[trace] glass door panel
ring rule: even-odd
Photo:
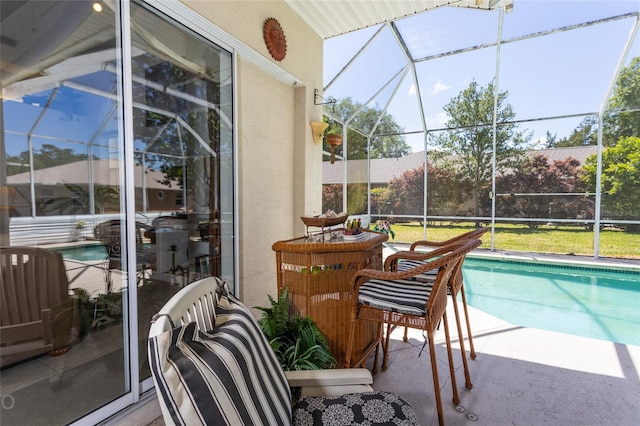
[[[134,141],[136,196],[135,203],[137,228],[139,232],[136,256],[140,366],[140,380],[150,377],[146,348],[150,320],[174,293],[194,281],[211,275],[222,276],[233,284],[233,140],[232,67],[231,54],[169,19],[164,19],[143,6],[131,4]]]
[[[122,123],[122,88],[114,71],[121,67],[117,62],[116,13],[107,6],[95,11],[90,2],[64,1],[21,1],[2,4],[1,48],[2,99],[0,135],[0,246],[4,246],[0,260],[3,295],[24,285],[29,290],[15,293],[16,298],[2,300],[1,344],[2,424],[68,424],[130,392],[126,322],[127,287],[123,267],[115,268],[115,255],[97,234],[101,223],[123,220],[124,181],[120,178],[123,141]],[[126,253],[126,246],[117,246],[118,257]],[[124,235],[120,226],[115,226],[119,235]]]

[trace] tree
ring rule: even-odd
[[[623,68],[616,82],[613,93],[609,103],[609,109],[604,118],[605,125],[604,130],[605,146],[613,146],[621,137],[640,137],[640,56],[632,59],[629,65]]]
[[[546,148],[552,148],[556,146],[557,142],[557,135],[556,133],[552,134],[548,131],[546,131]]]
[[[440,158],[445,168],[451,168],[458,171],[463,179],[468,180],[473,183],[474,212],[475,216],[480,216],[480,195],[482,188],[492,177],[493,131],[492,127],[494,108],[494,86],[491,82],[485,87],[481,87],[474,81],[443,107],[449,118],[446,125],[450,130],[437,136],[436,141],[441,151]],[[526,135],[518,130],[517,124],[512,123],[516,115],[511,105],[506,102],[508,91],[498,93],[497,99],[496,120],[498,124],[496,130],[496,172],[502,172],[517,164],[531,138],[531,134]]]
[[[343,189],[342,191],[343,186],[340,184],[328,184],[322,186],[322,208],[323,212],[324,212],[330,209],[336,212],[341,212],[344,210],[342,206],[343,204]]]
[[[219,157],[210,156],[211,151],[221,154],[222,109],[196,107],[191,100],[145,85],[143,92],[146,104],[155,107],[151,109],[135,108],[133,124],[136,145],[142,147],[134,152],[136,162],[164,172],[164,178],[160,183],[169,187],[176,184],[187,191],[188,197],[185,201],[185,207],[211,205],[216,183],[221,182],[216,173],[220,173]],[[135,75],[144,75],[149,81],[153,81],[164,87],[183,87],[182,91],[196,98],[204,98],[209,104],[220,105],[221,90],[220,83],[185,69],[169,61],[165,61],[151,54],[144,54],[136,57],[132,64]],[[210,181],[211,185],[198,185],[203,175]],[[197,80],[198,84],[190,84]]]
[[[383,136],[372,137],[370,147],[370,158],[395,158],[404,156],[412,152],[403,135],[397,135],[405,130],[397,124],[391,115],[381,110],[377,105],[364,107],[348,97],[337,102],[335,108],[329,107],[327,113],[335,118],[338,122],[330,120],[327,132],[335,131],[342,134],[343,128],[341,123],[345,122],[359,110],[358,114],[348,125],[366,134],[370,133],[372,129],[376,126],[375,134],[381,135],[386,134],[397,134],[393,136]],[[348,160],[361,159],[367,159],[366,142],[367,138],[358,132],[350,131],[347,138],[348,151],[347,156]],[[324,142],[327,152],[329,147]]]
[[[640,176],[640,137],[626,137],[620,139],[615,146],[604,149],[602,155],[602,174],[601,178],[602,190],[602,215],[603,219],[636,220],[640,217]],[[595,154],[587,158],[584,167],[586,172],[584,180],[589,191],[596,192],[597,158]],[[627,230],[636,232],[640,229],[638,225],[622,225]]]
[[[67,215],[82,214],[90,214],[90,198],[88,190],[79,185],[71,184],[64,184],[70,196],[53,198],[43,202],[43,207],[46,213],[53,214]],[[96,213],[103,214],[118,207],[119,199],[119,191],[118,187],[100,185],[96,185],[94,193],[94,202]]]
[[[79,161],[86,161],[87,157],[86,153],[77,153],[71,149],[63,149],[51,144],[43,144],[39,150],[34,150],[33,155],[33,169],[38,170],[71,163]],[[7,175],[12,175],[25,172],[29,170],[28,165],[30,163],[29,156],[29,151],[24,151],[16,156],[7,156]],[[14,164],[21,164],[20,166]]]
[[[583,173],[578,160],[571,158],[550,162],[547,156],[539,154],[526,159],[512,172],[496,178],[496,192],[511,195],[504,197],[500,197],[496,203],[496,215],[504,217],[539,218],[559,219],[576,218],[582,219],[593,216],[592,203],[584,197],[564,195],[551,195],[557,194],[580,193],[584,192]],[[542,222],[527,222],[527,226],[534,228],[538,227]],[[534,195],[518,195],[520,194],[536,194]]]
[[[430,216],[462,216],[466,215],[465,206],[471,192],[471,183],[458,172],[454,169],[441,167],[436,167],[429,164],[428,168],[427,185],[427,214]]]
[[[598,124],[598,117],[592,115],[584,118],[581,122],[572,132],[569,137],[560,139],[553,144],[548,144],[548,148],[581,146],[595,145],[597,144]]]
[[[640,136],[640,56],[632,59],[629,65],[623,68],[616,82],[607,110],[603,116],[603,146],[613,146],[621,137]],[[575,146],[596,145],[598,134],[598,117],[593,115],[585,117],[573,131],[570,136],[548,144],[548,148]]]
[[[373,215],[387,216],[393,214],[393,207],[391,206],[390,195],[390,191],[388,185],[383,187],[372,188],[370,193],[371,211]]]
[[[392,210],[394,214],[409,215],[419,215],[423,214],[424,208],[424,164],[416,168],[405,171],[400,177],[391,179],[389,183],[389,194],[388,199],[391,203]]]
[[[468,183],[452,169],[433,167],[429,163],[427,179],[427,211],[429,216],[450,216],[460,214],[467,197]],[[424,211],[424,164],[414,169],[404,172],[400,177],[392,179],[389,184],[386,196],[387,204],[391,208],[390,213],[406,215],[422,215]]]

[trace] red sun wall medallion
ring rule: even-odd
[[[287,48],[285,35],[278,21],[273,18],[269,18],[264,22],[263,33],[266,46],[273,59],[280,62],[286,55],[286,50]]]

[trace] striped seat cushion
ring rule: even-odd
[[[149,356],[151,369],[158,384],[157,389],[159,397],[164,399],[175,424],[184,425],[291,425],[291,395],[285,376],[267,340],[250,312],[238,301],[229,296],[220,298],[217,309],[216,326],[211,332],[198,331],[195,323],[186,324],[149,339]]]
[[[369,306],[381,309],[404,314],[417,315],[421,316],[426,314],[426,303],[431,293],[434,283],[433,281],[424,283],[411,280],[396,280],[390,281],[373,279],[360,286],[358,301]]]
[[[424,265],[423,261],[401,259],[398,261],[398,265],[397,269],[400,273],[416,267]],[[435,281],[439,269],[433,269],[420,274],[413,277],[414,280],[425,282],[431,282]]]

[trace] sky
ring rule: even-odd
[[[380,108],[385,108],[405,130],[416,134],[405,136],[414,153],[423,150],[422,120],[417,96],[419,88],[427,129],[444,128],[448,118],[442,107],[475,80],[482,87],[497,78],[499,91],[508,91],[508,100],[519,120],[533,120],[520,125],[520,130],[532,132],[532,140],[544,142],[547,131],[559,138],[568,137],[584,117],[538,120],[542,118],[600,112],[636,21],[636,16],[502,44],[499,53],[494,46],[438,57],[441,53],[494,43],[498,37],[499,12],[451,7],[442,7],[395,22],[415,59],[426,58],[416,64],[416,82],[396,39],[386,25],[344,74],[332,81],[344,66],[382,26],[376,26],[326,40],[324,48],[324,97],[350,98],[361,103],[377,103]],[[98,123],[112,112],[112,100],[84,93],[82,102],[70,102],[78,92],[62,87],[42,119],[37,119],[53,88],[34,94],[24,103],[12,102],[4,108],[8,154],[15,155],[28,149],[25,135],[35,123],[34,134],[49,136],[32,140],[36,147],[49,142],[51,136],[60,138],[57,143],[60,148],[78,149],[73,140],[87,141],[93,136]],[[513,11],[504,15],[501,39],[506,41],[536,33],[640,11],[640,0],[552,0],[515,0]],[[640,30],[634,38],[624,63],[640,55]],[[89,81],[113,84],[113,77],[105,71],[100,79],[97,72],[86,77]],[[118,124],[115,117],[105,126],[115,132]],[[74,126],[58,126],[70,117],[74,120]],[[73,105],[82,105],[82,113],[68,109]],[[500,56],[500,73],[496,73],[496,58]]]
[[[621,60],[627,65],[633,57],[640,55],[640,32],[630,38],[636,21],[635,16],[584,26],[580,24],[640,11],[640,0],[614,1],[577,0],[567,1],[515,0],[513,11],[504,15],[500,50],[492,46],[451,55],[437,57],[442,53],[495,43],[498,38],[499,12],[443,7],[397,21],[398,28],[409,48],[414,59],[426,59],[416,63],[417,83],[411,72],[404,73],[407,61],[391,31],[386,27],[371,41],[354,62],[336,79],[336,75],[381,27],[377,26],[325,40],[324,49],[324,97],[344,98],[348,96],[360,103],[377,103],[380,108],[388,107],[388,111],[407,132],[422,130],[422,123],[416,88],[420,89],[426,124],[429,129],[443,128],[448,118],[442,107],[475,80],[481,87],[496,80],[499,90],[508,92],[507,102],[514,108],[517,120],[533,120],[520,125],[520,129],[532,132],[532,141],[544,142],[547,131],[559,138],[568,137],[584,116],[559,119],[538,120],[544,118],[580,114],[597,113],[602,109]],[[414,152],[424,150],[424,136],[419,134],[406,136]],[[568,31],[552,31],[565,26],[578,26]],[[526,37],[541,32],[551,32],[537,37]],[[496,58],[499,54],[500,67],[496,70]],[[630,39],[629,53],[623,56]]]

